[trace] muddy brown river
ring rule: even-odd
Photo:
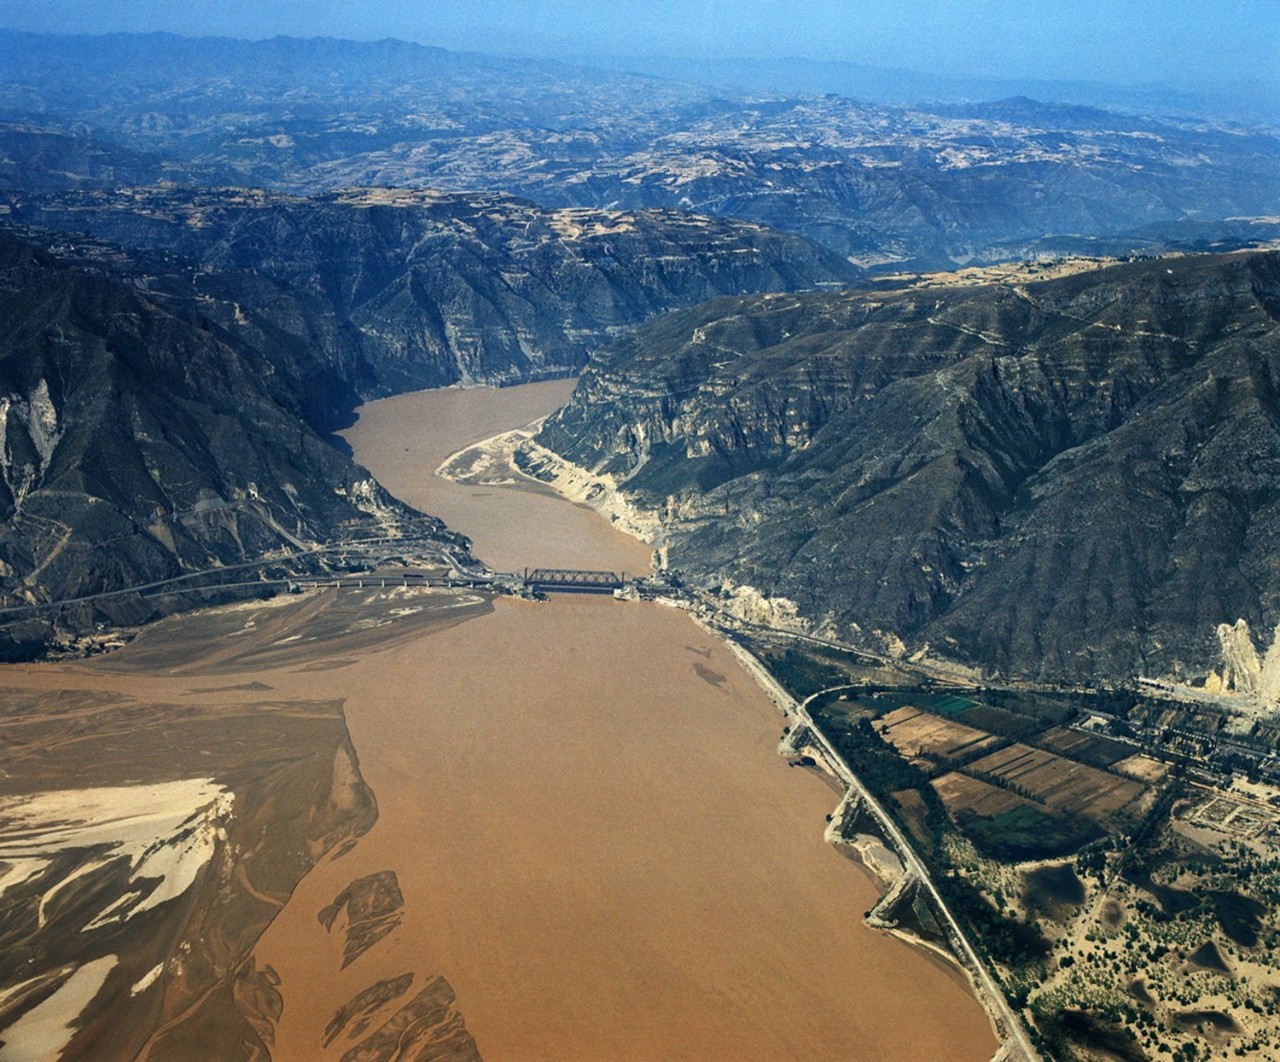
[[[327,671],[296,676],[309,693],[341,697],[362,774],[378,799],[378,820],[369,833],[306,876],[254,950],[257,966],[275,970],[283,1003],[272,1054],[287,1061],[343,1057],[389,994],[448,984],[421,997],[437,1009],[391,1030],[437,1044],[425,1057],[451,1057],[462,1023],[485,1059],[986,1059],[998,1046],[985,1015],[956,971],[860,922],[876,895],[866,875],[820,839],[838,794],[815,772],[790,768],[775,752],[782,719],[729,652],[682,613],[659,605],[565,596],[544,605],[507,600],[374,650],[339,655]],[[617,533],[596,515],[536,489],[459,486],[431,475],[445,457],[468,444],[546,414],[565,399],[571,384],[552,383],[507,390],[425,392],[370,404],[346,435],[360,460],[395,494],[473,537],[476,554],[495,567],[648,568],[649,548]],[[378,938],[344,967],[353,930]],[[394,879],[403,903],[375,902],[375,892]]]
[[[0,896],[0,1058],[195,1060],[245,1058],[324,1060],[984,1059],[997,1047],[985,1016],[956,969],[861,924],[876,895],[864,872],[820,840],[838,795],[816,771],[790,768],[776,753],[782,718],[721,643],[674,608],[570,595],[539,603],[378,584],[193,611],[144,628],[127,647],[94,658],[0,668]],[[650,549],[533,483],[465,487],[432,474],[457,449],[545,414],[565,399],[568,383],[497,391],[431,392],[368,405],[348,436],[357,455],[393,492],[474,537],[476,554],[495,565],[647,569]]]

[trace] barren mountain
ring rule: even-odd
[[[281,344],[255,345],[200,314],[196,306],[166,308],[114,279],[70,266],[0,232],[0,315],[7,324],[0,345],[0,591],[8,641],[40,645],[50,632],[40,613],[23,627],[23,602],[63,601],[195,572],[285,557],[327,543],[377,533],[385,520],[412,520],[422,533],[456,543],[440,525],[398,505],[363,471],[322,440],[305,422],[307,378],[298,368],[297,350]],[[150,609],[128,599],[92,603],[64,620],[76,628],[104,619],[141,620]]]
[[[327,321],[332,333],[320,343],[328,361],[364,396],[460,382],[502,383],[577,370],[591,351],[622,329],[670,308],[692,304],[719,294],[841,286],[860,273],[837,256],[807,241],[751,223],[702,217],[672,210],[607,211],[566,208],[550,210],[496,192],[471,194],[360,188],[313,199],[249,190],[211,190],[165,187],[46,194],[0,193],[10,221],[94,234],[130,248],[165,250],[188,262],[195,286],[293,333],[314,332]]]
[[[831,96],[766,98],[717,94],[706,87],[543,61],[492,58],[388,41],[188,39],[164,35],[116,35],[105,48],[97,38],[0,33],[0,106],[36,125],[67,130],[192,166],[239,175],[235,181],[314,195],[357,184],[501,190],[549,205],[631,210],[662,207],[749,220],[806,236],[868,266],[891,262],[934,268],[1014,257],[1045,237],[1078,238],[1129,234],[1137,228],[1280,213],[1274,174],[1280,161],[1280,141],[1272,133],[1225,122],[1152,118],[1016,98],[981,104],[893,106]],[[1130,249],[1148,246],[1141,234],[1125,236]]]
[[[612,479],[670,547],[670,562],[705,584],[749,584],[766,597],[791,599],[814,627],[875,648],[940,655],[1009,676],[1088,682],[1186,670],[1203,672],[1217,660],[1216,625],[1244,616],[1255,630],[1274,627],[1280,611],[1280,254],[1139,261],[1042,283],[722,300],[665,317],[622,338],[585,370],[572,402],[546,425],[538,440],[571,461]]]

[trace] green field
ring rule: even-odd
[[[976,706],[978,702],[962,696],[943,694],[945,695],[933,695],[921,699],[922,703],[917,706],[948,718],[957,716]]]

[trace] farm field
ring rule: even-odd
[[[881,736],[906,758],[949,759],[993,747],[998,740],[985,732],[907,705],[881,717],[875,725]]]
[[[983,817],[995,817],[1022,808],[1034,806],[1030,800],[981,780],[954,771],[933,780],[932,785],[949,812],[956,817],[966,812]]]
[[[1118,773],[1149,785],[1159,785],[1169,775],[1169,766],[1145,754],[1137,753],[1112,765],[1112,769]]]
[[[1056,726],[1043,731],[1035,737],[1037,745],[1097,768],[1110,768],[1116,763],[1132,755],[1134,750],[1132,746],[1104,737]]]
[[[930,783],[952,819],[985,856],[1015,862],[1067,855],[1104,833],[1095,823],[1084,817],[1056,812],[1030,799],[977,778],[951,771]]]
[[[1147,790],[1142,784],[1020,743],[1016,743],[971,763],[970,770],[977,774],[990,776],[1012,786],[1058,811],[1085,816],[1100,822],[1137,803]]]

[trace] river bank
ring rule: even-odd
[[[1002,1045],[1001,1057],[1036,1059],[1022,1025],[930,880],[928,871],[896,824],[816,727],[805,706],[794,700],[757,658],[730,638],[723,641],[787,723],[779,753],[797,757],[808,755],[842,787],[844,796],[830,815],[823,840],[856,859],[878,885],[880,895],[864,917],[867,924],[960,971],[981,1002]],[[648,544],[659,543],[658,557],[665,559],[660,531],[651,515],[631,508],[610,477],[601,477],[573,465],[533,442],[538,423],[499,433],[450,454],[436,473],[462,486],[521,486],[527,489],[550,488],[567,501],[592,510],[616,528]],[[893,913],[904,900],[921,892],[940,922],[945,944],[903,927]],[[754,602],[753,622],[785,629],[796,626],[791,603],[760,600]],[[851,835],[846,823],[859,812],[867,813],[877,833]],[[697,626],[712,637],[723,637],[716,626],[690,614]]]
[[[429,678],[385,703],[372,688],[346,706],[363,774],[379,799],[380,820],[331,877],[313,871],[263,943],[259,956],[280,972],[286,1005],[277,1033],[279,1057],[306,1057],[308,1030],[365,986],[397,977],[396,954],[449,979],[461,1014],[485,1058],[762,1057],[988,1058],[996,1047],[983,1013],[963,987],[923,956],[860,924],[877,893],[860,871],[821,840],[831,789],[817,774],[790,770],[777,753],[777,710],[721,641],[677,610],[601,599],[561,598],[541,605],[498,600],[492,613],[423,640],[405,661],[382,659],[379,677],[406,668]],[[537,385],[540,412],[525,391],[428,393],[371,404],[348,435],[358,459],[403,499],[434,513],[473,538],[475,553],[495,568],[534,566],[646,570],[650,551],[580,505],[570,505],[535,485],[456,484],[431,473],[465,446],[535,419],[562,401],[562,383]],[[300,1002],[288,986],[316,956],[315,914],[350,879],[395,868],[405,900],[403,922],[349,968],[354,971],[326,1003]]]

